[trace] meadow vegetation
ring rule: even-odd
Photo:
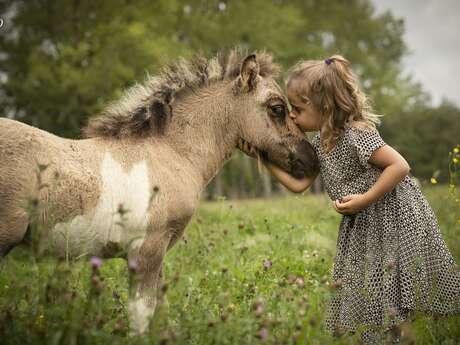
[[[2,344],[193,344],[356,344],[358,335],[344,335],[335,339],[324,332],[321,327],[328,299],[334,288],[331,283],[331,270],[340,215],[334,212],[326,195],[306,195],[238,201],[221,200],[202,204],[189,226],[183,239],[168,253],[164,267],[161,304],[158,309],[148,334],[141,337],[129,337],[127,320],[127,302],[129,281],[136,276],[127,269],[124,259],[103,260],[83,258],[59,261],[49,257],[32,258],[30,248],[18,247],[3,260],[0,267],[0,337]],[[403,325],[403,343],[430,344],[456,344],[460,338],[460,316],[438,318],[416,315],[413,326]],[[460,246],[457,240],[460,227],[459,199],[455,199],[455,189],[443,186],[434,186],[423,189],[438,217],[444,237],[456,259],[460,263]]]

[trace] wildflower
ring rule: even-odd
[[[260,306],[263,306],[264,302],[262,298],[261,297],[257,297],[253,303],[252,305],[252,309],[255,310]]]
[[[257,332],[255,336],[259,339],[263,341],[266,341],[268,338],[269,333],[268,332],[267,328],[263,327]]]
[[[259,307],[258,305],[254,311],[254,315],[258,318],[262,316],[264,312],[265,309],[263,305],[259,305]]]
[[[453,150],[454,153],[459,153],[460,151],[460,149],[457,147],[456,146]]]
[[[254,310],[254,315],[257,317],[261,317],[264,312],[265,308],[263,299],[259,297],[257,297],[252,305],[252,310]]]
[[[272,261],[268,259],[264,261],[263,264],[264,270],[267,270],[271,268],[272,266]]]
[[[129,260],[128,261],[128,268],[131,273],[136,273],[138,269],[138,264],[136,260],[135,259],[131,259]]]
[[[430,179],[431,184],[432,183],[433,184],[437,184],[437,179],[433,177]]]
[[[240,223],[238,226],[239,229],[242,229],[246,226],[242,223]]]
[[[97,270],[101,267],[103,262],[102,259],[96,256],[92,256],[90,260],[91,268],[92,266],[93,270]]]
[[[299,288],[303,288],[305,285],[304,278],[302,277],[297,277],[295,281],[295,283]]]
[[[454,164],[457,164],[459,160],[457,159],[459,158],[454,157],[452,160]]]

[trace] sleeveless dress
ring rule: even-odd
[[[359,329],[386,329],[408,318],[410,312],[416,310],[431,314],[440,314],[444,315],[460,313],[460,272],[441,235],[436,217],[413,177],[407,176],[392,191],[387,193],[374,203],[354,215],[344,215],[340,223],[333,271],[334,289],[325,319],[325,326],[328,331],[338,334]],[[320,175],[325,189],[332,200],[336,200],[350,194],[361,194],[370,189],[377,180],[382,170],[368,163],[368,159],[374,151],[385,144],[377,131],[347,126],[333,150],[328,153],[323,152],[320,142],[320,133],[311,140],[320,161]]]

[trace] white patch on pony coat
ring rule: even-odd
[[[79,215],[65,223],[59,223],[51,230],[50,239],[56,250],[63,254],[80,255],[87,254],[98,255],[104,246],[109,242],[114,242],[120,244],[127,244],[133,239],[139,246],[139,240],[143,239],[149,219],[148,211],[151,194],[151,189],[148,177],[148,168],[145,161],[136,163],[128,173],[124,172],[122,167],[107,151],[101,165],[102,190],[96,208],[88,214]],[[119,212],[120,206],[126,213]]]
[[[157,301],[156,298],[152,297],[152,302],[148,304],[145,297],[141,297],[138,292],[134,298],[129,300],[128,305],[130,328],[136,330],[136,332],[140,334],[145,332],[149,326],[150,320],[155,310]]]

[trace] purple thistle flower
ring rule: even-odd
[[[102,265],[103,264],[103,260],[100,258],[96,256],[92,256],[94,257],[91,257],[90,262],[91,266],[94,270],[98,270]]]
[[[268,259],[264,261],[263,266],[265,270],[267,270],[271,268],[272,266],[272,261]]]
[[[261,340],[264,341],[266,341],[268,339],[269,333],[267,328],[263,327],[256,333],[256,337]]]
[[[129,259],[131,260],[128,260],[128,268],[130,272],[135,272],[133,273],[137,272],[138,268],[138,265],[137,260],[133,259]]]

